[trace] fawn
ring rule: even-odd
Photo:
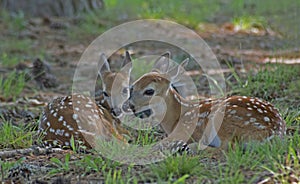
[[[281,137],[285,134],[286,128],[286,124],[275,107],[268,102],[255,98],[243,96],[234,96],[212,100],[193,101],[189,101],[182,97],[176,89],[176,77],[184,73],[182,68],[188,63],[188,59],[171,71],[177,74],[170,79],[167,73],[170,54],[166,53],[159,58],[155,63],[152,72],[145,74],[133,83],[130,89],[130,97],[127,102],[135,115],[140,118],[145,118],[154,117],[161,120],[161,126],[168,135],[168,140],[172,141],[180,140],[188,143],[191,148],[195,149],[195,143],[198,149],[205,149],[207,146],[222,149],[226,149],[229,142],[257,140],[257,141],[268,140],[275,136]]]
[[[123,135],[125,134],[129,135],[129,132],[121,126],[120,120],[115,116],[113,114],[120,116],[120,111],[119,107],[129,96],[128,85],[129,87],[129,77],[132,66],[130,55],[126,51],[123,63],[124,66],[120,72],[112,72],[108,62],[104,54],[101,54],[99,64],[104,63],[98,73],[102,80],[103,92],[99,99],[100,99],[98,104],[92,99],[86,96],[79,94],[73,94],[68,96],[56,98],[44,108],[38,130],[44,134],[43,141],[46,146],[65,146],[69,148],[72,135],[76,141],[78,140],[82,141],[84,146],[88,148],[94,147],[94,136],[96,135],[106,140],[110,140],[114,137],[122,141],[127,142]],[[119,93],[118,98],[114,99],[113,104],[111,98],[113,85],[118,85],[114,89],[114,93]]]

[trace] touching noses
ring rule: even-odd
[[[128,99],[125,99],[127,100],[123,103],[121,108],[117,107],[111,109],[111,113],[114,117],[119,118],[121,116],[123,112],[130,112],[133,108],[133,106],[129,101],[131,97],[132,91],[132,86],[130,86],[129,89],[129,95]]]
[[[131,85],[129,88],[129,98],[123,103],[122,108],[123,111],[128,113],[134,111],[134,106],[131,102],[132,92],[133,92],[133,88]]]

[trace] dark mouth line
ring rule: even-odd
[[[141,119],[147,118],[153,113],[151,109],[146,109],[148,110],[141,111],[139,112],[133,111],[136,117],[137,117]]]

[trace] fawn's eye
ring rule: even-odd
[[[104,90],[103,93],[104,97],[109,97],[109,96]]]
[[[148,89],[144,91],[143,95],[152,96],[154,93],[154,89]]]
[[[122,93],[127,95],[128,93],[129,95],[129,89],[130,88],[127,87],[123,88]]]

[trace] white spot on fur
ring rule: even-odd
[[[184,116],[190,116],[191,114],[191,112],[186,112]]]
[[[91,105],[87,104],[86,103],[85,107],[89,108],[93,107]]]
[[[76,120],[78,119],[78,114],[73,114],[72,117],[75,121]]]
[[[97,118],[95,119],[100,119],[98,115],[96,114],[93,115],[93,117]]]
[[[60,116],[58,120],[59,122],[62,121],[63,121],[63,116]]]
[[[262,109],[258,108],[257,110],[259,113],[263,113]]]
[[[254,123],[254,127],[255,126],[259,129],[264,129],[266,127],[261,124],[259,123]]]
[[[234,114],[236,113],[236,110],[233,110],[229,113]]]
[[[248,125],[250,122],[249,121],[245,121],[244,124],[244,125]]]
[[[268,117],[264,117],[264,121],[266,122],[270,122],[270,118]]]
[[[69,131],[72,131],[75,130],[71,127],[68,128]]]

